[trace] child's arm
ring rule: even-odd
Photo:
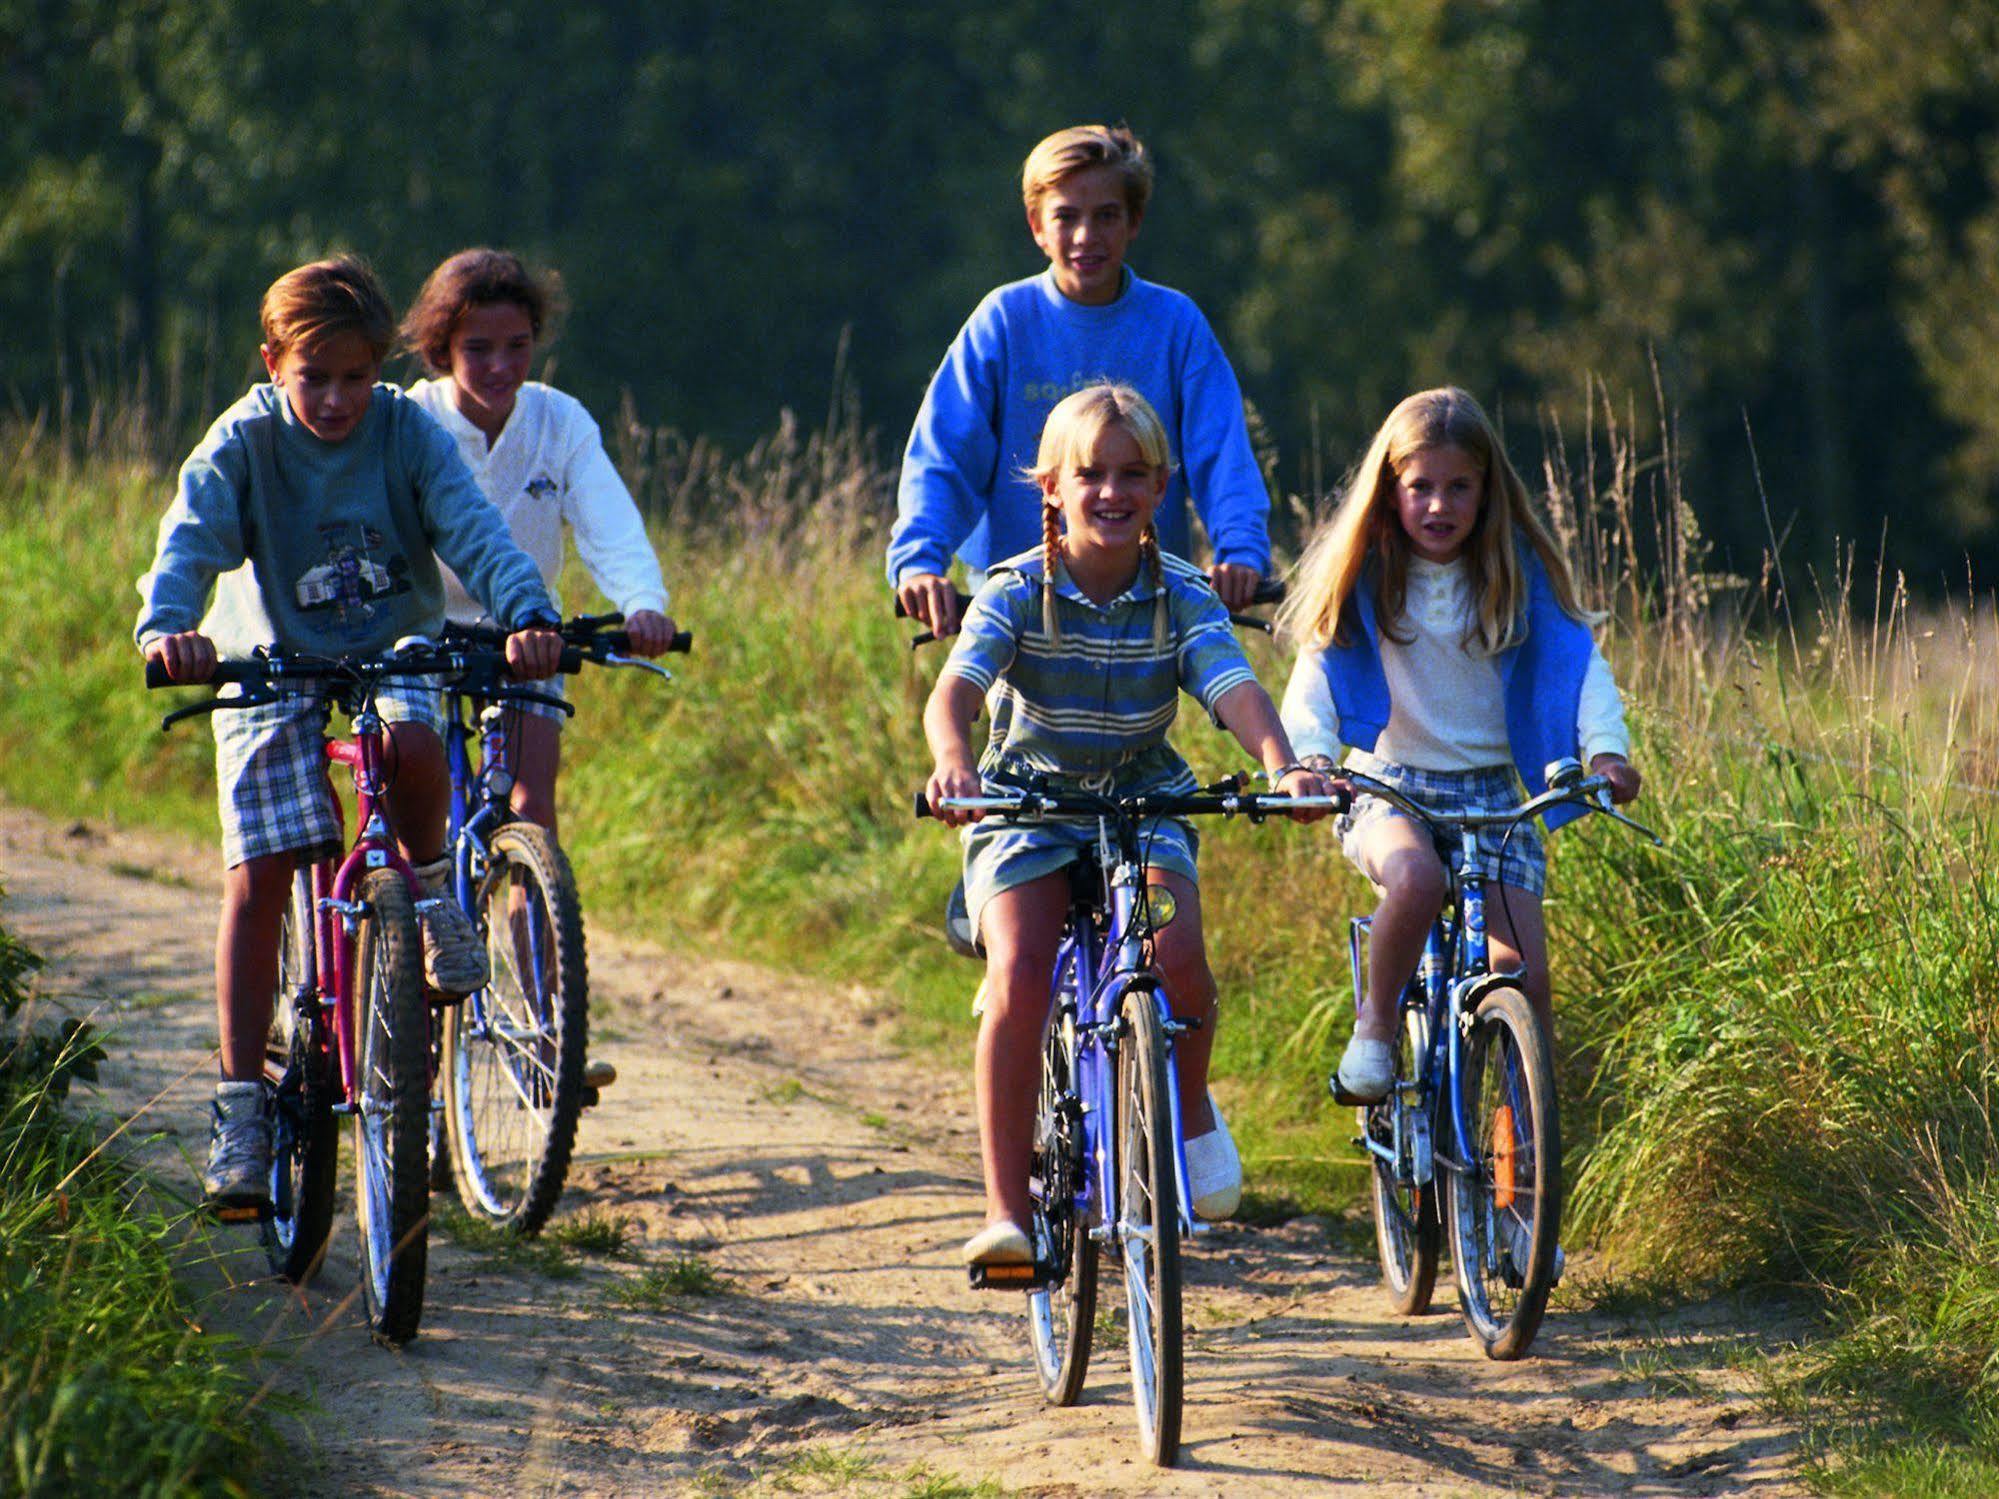
[[[907,445],[898,485],[898,513],[887,552],[887,575],[905,609],[939,636],[952,634],[959,626],[955,596],[946,579],[953,555],[971,533],[990,502],[999,462],[998,371],[1003,354],[1003,332],[995,301],[988,298],[960,331],[926,392]]]
[[[1578,712],[1578,743],[1591,773],[1604,775],[1609,781],[1613,803],[1624,804],[1637,799],[1643,778],[1628,759],[1629,735],[1624,720],[1621,698],[1610,669],[1599,648],[1594,643],[1581,690]]]
[[[1295,661],[1283,699],[1280,717],[1301,762],[1330,775],[1334,774],[1345,745],[1340,737],[1338,711],[1324,670],[1313,652],[1303,650]]]
[[[161,520],[152,567],[136,582],[143,601],[135,627],[135,639],[145,657],[163,662],[174,682],[207,681],[217,661],[213,643],[197,629],[216,578],[247,560],[241,521],[241,496],[248,484],[247,458],[234,427],[225,425],[227,417],[218,421],[180,470],[175,499]]]
[[[1325,796],[1332,790],[1323,776],[1299,763],[1270,696],[1254,680],[1237,684],[1215,702],[1214,715],[1263,766],[1275,788],[1292,797]],[[1327,815],[1326,809],[1312,808],[1289,813],[1294,820],[1311,823]]]
[[[1248,604],[1259,579],[1271,569],[1268,529],[1269,494],[1248,435],[1240,386],[1208,323],[1195,311],[1196,326],[1180,375],[1181,442],[1185,474],[1194,505],[1212,542],[1215,558],[1210,576],[1225,605],[1236,610]]]
[[[993,576],[967,609],[962,630],[924,708],[924,729],[933,757],[933,771],[925,787],[932,811],[952,825],[977,819],[978,813],[939,809],[939,798],[980,795],[982,787],[968,733],[989,691],[1014,660],[1022,630],[1021,610],[1034,592],[1012,573]]]
[[[605,451],[597,423],[581,405],[555,393],[571,445],[563,474],[564,515],[576,537],[578,553],[602,594],[623,614],[635,650],[653,656],[664,650],[675,629],[668,611],[668,591],[634,498]]]

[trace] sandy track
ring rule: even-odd
[[[585,1119],[561,1216],[629,1219],[627,1256],[569,1259],[562,1277],[475,1254],[435,1234],[422,1335],[400,1354],[373,1347],[355,1310],[352,1225],[343,1208],[327,1270],[303,1296],[269,1284],[246,1231],[212,1232],[192,1240],[189,1274],[206,1320],[290,1357],[263,1362],[275,1392],[307,1395],[317,1413],[281,1428],[305,1458],[303,1492],[417,1495],[964,1492],[982,1482],[1025,1494],[1310,1494],[1337,1487],[1378,1494],[1794,1492],[1795,1435],[1770,1418],[1729,1356],[1758,1331],[1732,1306],[1678,1313],[1661,1326],[1556,1305],[1528,1362],[1492,1365],[1475,1352],[1450,1304],[1414,1321],[1387,1314],[1372,1267],[1315,1220],[1208,1235],[1188,1264],[1188,1393],[1183,1468],[1165,1474],[1137,1458],[1120,1332],[1101,1337],[1082,1406],[1046,1408],[1028,1364],[1018,1298],[968,1292],[953,1251],[977,1219],[976,1158],[964,1075],[897,1056],[868,996],[595,935],[590,948],[597,1053],[617,1063],[622,1080]],[[57,1004],[94,1011],[115,1036],[98,1106],[121,1118],[163,1093],[127,1137],[164,1177],[192,1188],[214,1037],[209,976],[215,877],[208,849],[45,821],[0,807],[0,871],[7,923],[51,961],[42,986]],[[725,1276],[722,1293],[629,1302],[646,1273],[691,1256]]]

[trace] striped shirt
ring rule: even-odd
[[[1042,555],[1037,551],[1022,554],[996,566],[974,600],[943,672],[971,682],[988,694],[992,723],[985,763],[1007,762],[1046,774],[1091,778],[1118,771],[1165,745],[1183,687],[1212,715],[1219,700],[1235,687],[1257,679],[1205,574],[1177,556],[1161,558],[1169,614],[1165,645],[1154,645],[1155,584],[1145,566],[1128,589],[1105,605],[1094,604],[1061,569],[1055,589],[1060,641],[1051,641],[1042,627]]]

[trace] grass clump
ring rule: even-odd
[[[452,1199],[433,1196],[430,1223],[460,1247],[478,1256],[483,1266],[502,1270],[534,1273],[553,1280],[572,1280],[581,1274],[573,1247],[555,1235],[524,1237],[510,1229],[472,1214]]]
[[[726,1293],[727,1278],[697,1256],[684,1254],[646,1268],[636,1275],[622,1279],[607,1291],[606,1298],[614,1304],[658,1312],[677,1299],[709,1297]]]

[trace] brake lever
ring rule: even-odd
[[[160,725],[160,732],[167,732],[176,723],[192,717],[222,711],[266,705],[278,701],[279,694],[274,691],[264,691],[228,698],[216,697],[176,708],[163,716]]]
[[[607,651],[601,659],[604,664],[611,666],[631,667],[653,673],[665,681],[673,681],[673,675],[669,670],[651,661]]]
[[[1652,830],[1608,806],[1604,805],[1597,809],[1603,814],[1633,830],[1650,841],[1654,846],[1664,847],[1665,843],[1662,837]]]

